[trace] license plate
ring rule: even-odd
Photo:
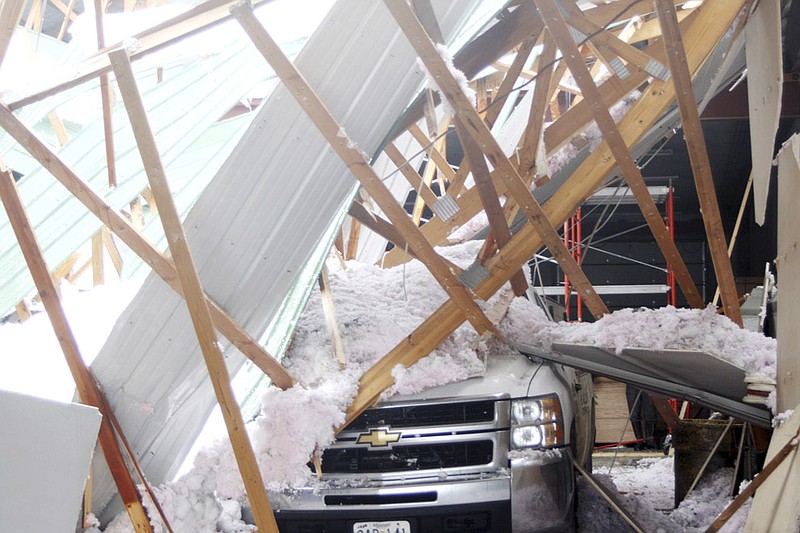
[[[384,522],[358,522],[353,525],[353,533],[411,533],[410,525],[408,521],[386,521]]]

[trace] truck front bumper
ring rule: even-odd
[[[275,493],[269,494],[281,533],[355,533],[354,525],[360,522],[404,521],[408,523],[411,533],[442,532],[457,533],[566,531],[573,525],[573,497],[574,485],[570,453],[565,452],[533,454],[511,459],[511,469],[477,475],[442,476],[416,479],[372,480],[356,486],[344,486],[345,480],[338,480],[338,487],[329,482],[322,487],[308,487],[289,493]]]

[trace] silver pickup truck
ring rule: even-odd
[[[593,441],[592,380],[588,374],[578,374],[571,369],[531,360],[520,354],[490,355],[485,376],[429,389],[420,394],[395,397],[368,410],[348,425],[322,456],[322,474],[316,485],[270,495],[281,533],[449,533],[570,531],[574,525],[575,487],[572,460],[585,464],[590,460]]]

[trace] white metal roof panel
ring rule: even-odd
[[[261,336],[280,313],[296,315],[327,251],[356,188],[356,181],[282,85],[269,96],[238,146],[191,210],[184,227],[205,290],[255,337]],[[151,482],[160,482],[174,474],[215,402],[184,302],[159,279],[151,276],[123,315],[92,366]],[[366,153],[373,153],[423,81],[411,47],[382,3],[341,0],[332,8],[295,63],[351,137]],[[445,36],[464,21],[478,3],[472,0],[440,1],[433,3]],[[104,509],[113,491],[105,466],[95,461],[95,510]],[[243,363],[242,356],[221,339],[230,368],[235,370]],[[289,339],[272,337],[269,344],[283,344]],[[288,306],[284,297],[294,300]]]

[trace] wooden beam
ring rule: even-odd
[[[452,182],[455,178],[455,173],[447,161],[445,156],[437,149],[435,145],[415,123],[409,127],[408,131],[420,145],[424,151],[428,154],[430,162],[443,174],[447,181]],[[446,129],[448,120],[446,120],[443,125]],[[442,131],[441,125],[439,132]]]
[[[613,34],[605,30],[599,25],[589,20],[576,4],[568,3],[567,7],[568,15],[566,19],[567,24],[588,37],[590,41],[602,51],[609,54],[611,59],[617,56],[653,76],[663,80],[668,79],[669,73],[665,65],[645,52],[623,41]],[[623,78],[630,74],[625,65],[612,65],[611,72],[616,72],[619,77]]]
[[[473,169],[473,175],[480,198],[490,224],[491,232],[499,248],[505,246],[511,238],[511,233],[496,191],[492,181],[491,175],[483,153],[475,140],[465,131],[462,123],[457,118],[456,123],[456,130],[465,154],[469,160]],[[512,288],[516,296],[521,296],[527,291],[528,284],[523,271],[520,270],[511,277]]]
[[[67,132],[63,122],[54,110],[46,114],[47,118],[53,129],[56,139],[56,143],[59,148],[64,146],[69,140]]]
[[[479,334],[488,332],[498,335],[495,327],[486,317],[463,285],[449,270],[440,257],[412,222],[360,151],[356,148],[346,135],[341,135],[344,131],[313,90],[256,18],[250,6],[238,4],[230,10],[270,65],[339,156],[405,239],[409,247],[426,266],[449,296],[459,303],[460,313],[464,314]]]
[[[26,1],[27,0],[0,0],[0,65],[1,67],[15,29],[19,24]]]
[[[687,65],[683,42],[675,9],[672,0],[656,0],[655,4],[661,26],[683,126],[685,140],[688,150],[703,219],[716,278],[719,285],[724,311],[727,317],[742,328],[743,324],[733,272],[729,256],[709,159],[689,69]]]
[[[74,11],[76,0],[69,0],[66,11],[64,12],[65,16],[61,26],[57,35],[57,40],[64,40],[65,35],[70,22],[76,18]]]
[[[549,104],[552,99],[554,90],[551,86],[556,68],[554,63],[556,50],[555,44],[548,34],[543,43],[544,47],[540,58],[539,73],[534,89],[534,94],[528,118],[528,123],[523,135],[520,153],[519,171],[529,184],[531,178],[536,172],[536,161],[540,143],[543,139],[545,113]],[[538,169],[540,175],[546,169]]]
[[[104,251],[102,239],[102,229],[94,234],[91,239],[92,261],[93,286],[103,285],[105,281],[104,272]]]
[[[102,230],[102,238],[103,244],[114,266],[118,276],[121,275],[123,265],[123,261],[117,245],[112,236],[108,228],[104,226]]]
[[[183,295],[172,261],[136,230],[133,224],[77,176],[69,166],[18,119],[5,105],[0,104],[0,126],[23,147],[97,217],[179,294]],[[272,357],[265,351],[261,345],[210,298],[206,296],[214,322],[220,332],[234,344],[239,350],[272,379],[276,386],[286,390],[295,384],[294,378]]]
[[[204,29],[230,18],[229,7],[238,0],[208,0],[170,19],[130,37],[137,45],[137,49],[129,57],[136,59],[160,49],[167,45],[179,41]],[[8,104],[10,110],[15,110],[86,82],[112,70],[109,62],[107,52],[125,48],[124,42],[120,42],[109,46],[81,63],[75,69],[76,74],[70,78],[59,82],[33,94]],[[252,0],[253,6],[272,0]]]
[[[438,199],[436,195],[424,181],[417,171],[413,169],[400,151],[393,142],[389,142],[383,149],[386,154],[412,187],[425,202],[429,206],[433,206]]]
[[[544,138],[547,152],[551,153],[565,144],[593,120],[591,110],[587,102],[584,100],[572,106],[557,120],[545,129]],[[442,243],[453,229],[469,220],[479,211],[480,207],[476,191],[473,190],[462,199],[457,200],[462,210],[458,217],[447,221],[435,218],[422,227],[423,232],[430,242],[437,244]],[[614,103],[647,80],[648,75],[641,71],[624,80],[614,77],[608,79],[599,87],[605,103],[609,106]],[[469,165],[462,162],[456,174],[456,179],[447,192],[455,198],[460,194],[460,186],[469,173]],[[402,254],[393,250],[384,257],[385,266],[394,266],[406,260]],[[656,52],[660,49],[664,55],[660,39],[649,45]],[[555,90],[554,84],[559,77],[557,72],[551,84],[551,90]],[[557,70],[563,70],[566,65],[561,61]],[[691,18],[684,23],[688,26],[695,18]],[[500,189],[498,184],[498,192],[503,193]],[[525,170],[520,168],[521,173]]]
[[[554,0],[534,0],[545,24],[556,42],[572,74],[582,91],[585,98],[591,107],[595,119],[624,177],[635,197],[655,239],[672,269],[685,296],[692,307],[699,308],[704,307],[704,302],[674,242],[671,238],[660,214],[649,192],[636,162],[633,158],[624,139],[603,100],[600,92],[591,77],[570,34],[566,24]]]
[[[108,182],[108,187],[113,188],[117,186],[115,155],[113,134],[112,113],[112,97],[108,74],[100,74],[100,91],[104,130],[104,136]],[[104,6],[103,0],[94,0],[95,22],[97,45],[98,50],[105,48],[105,41],[103,23]]]
[[[361,224],[357,219],[352,219],[351,221],[349,234],[344,260],[348,261],[356,258],[360,233],[361,228]]]
[[[340,330],[336,318],[335,307],[331,291],[328,270],[324,264],[318,280],[323,310],[327,327],[331,336],[333,352],[336,359],[342,369],[346,368],[346,356]]]
[[[497,169],[509,192],[543,240],[563,270],[569,275],[590,311],[597,318],[608,312],[606,307],[552,225],[548,221],[542,209],[477,112],[466,97],[416,17],[403,0],[383,0],[430,73],[436,79],[440,89],[457,114],[459,122],[467,133],[472,137],[493,166]]]
[[[500,113],[512,91],[538,39],[539,35],[532,35],[524,39],[518,49],[515,57],[504,78],[498,89],[497,96],[491,104],[491,106],[487,111],[484,119],[488,126],[492,127]]]
[[[451,299],[441,306],[413,332],[404,339],[363,375],[360,381],[358,393],[349,407],[343,427],[379,399],[382,392],[393,384],[391,370],[398,364],[409,366],[428,354],[457,329],[464,320],[456,314],[458,309]],[[616,166],[608,145],[604,141],[587,158],[543,207],[551,224],[561,224],[589,197]],[[684,38],[694,45],[687,48],[687,58],[692,72],[696,72],[723,36],[746,0],[706,0],[701,8],[697,10]],[[478,297],[487,299],[499,289],[521,265],[525,263],[544,243],[529,223],[515,233],[509,243],[487,262],[488,276],[473,289]],[[619,127],[625,141],[632,146],[655,124],[674,101],[674,86],[657,80],[620,122]]]
[[[531,4],[525,2],[518,6],[510,13],[502,17],[486,31],[464,46],[453,58],[454,66],[466,75],[467,79],[471,79],[486,67],[490,65],[510,51],[529,35],[535,35],[541,32],[543,25]],[[416,123],[423,115],[423,105],[424,97],[420,96],[409,106],[394,131],[394,137],[405,131],[411,123]]]
[[[44,257],[24,208],[12,174],[0,162],[0,196],[30,272],[46,310],[72,376],[82,403],[98,408],[103,415],[99,435],[99,441],[111,473],[132,523],[137,533],[153,533],[149,521],[108,419],[103,408],[102,393],[97,387],[83,359],[61,304],[55,284],[51,276]]]
[[[195,331],[227,429],[231,444],[254,516],[256,524],[261,532],[279,532],[239,406],[235,398],[230,381],[230,376],[219,346],[205,295],[200,282],[181,221],[169,188],[159,154],[134,77],[126,51],[118,50],[109,54],[118,85],[127,111],[151,188],[161,211],[160,217]]]

